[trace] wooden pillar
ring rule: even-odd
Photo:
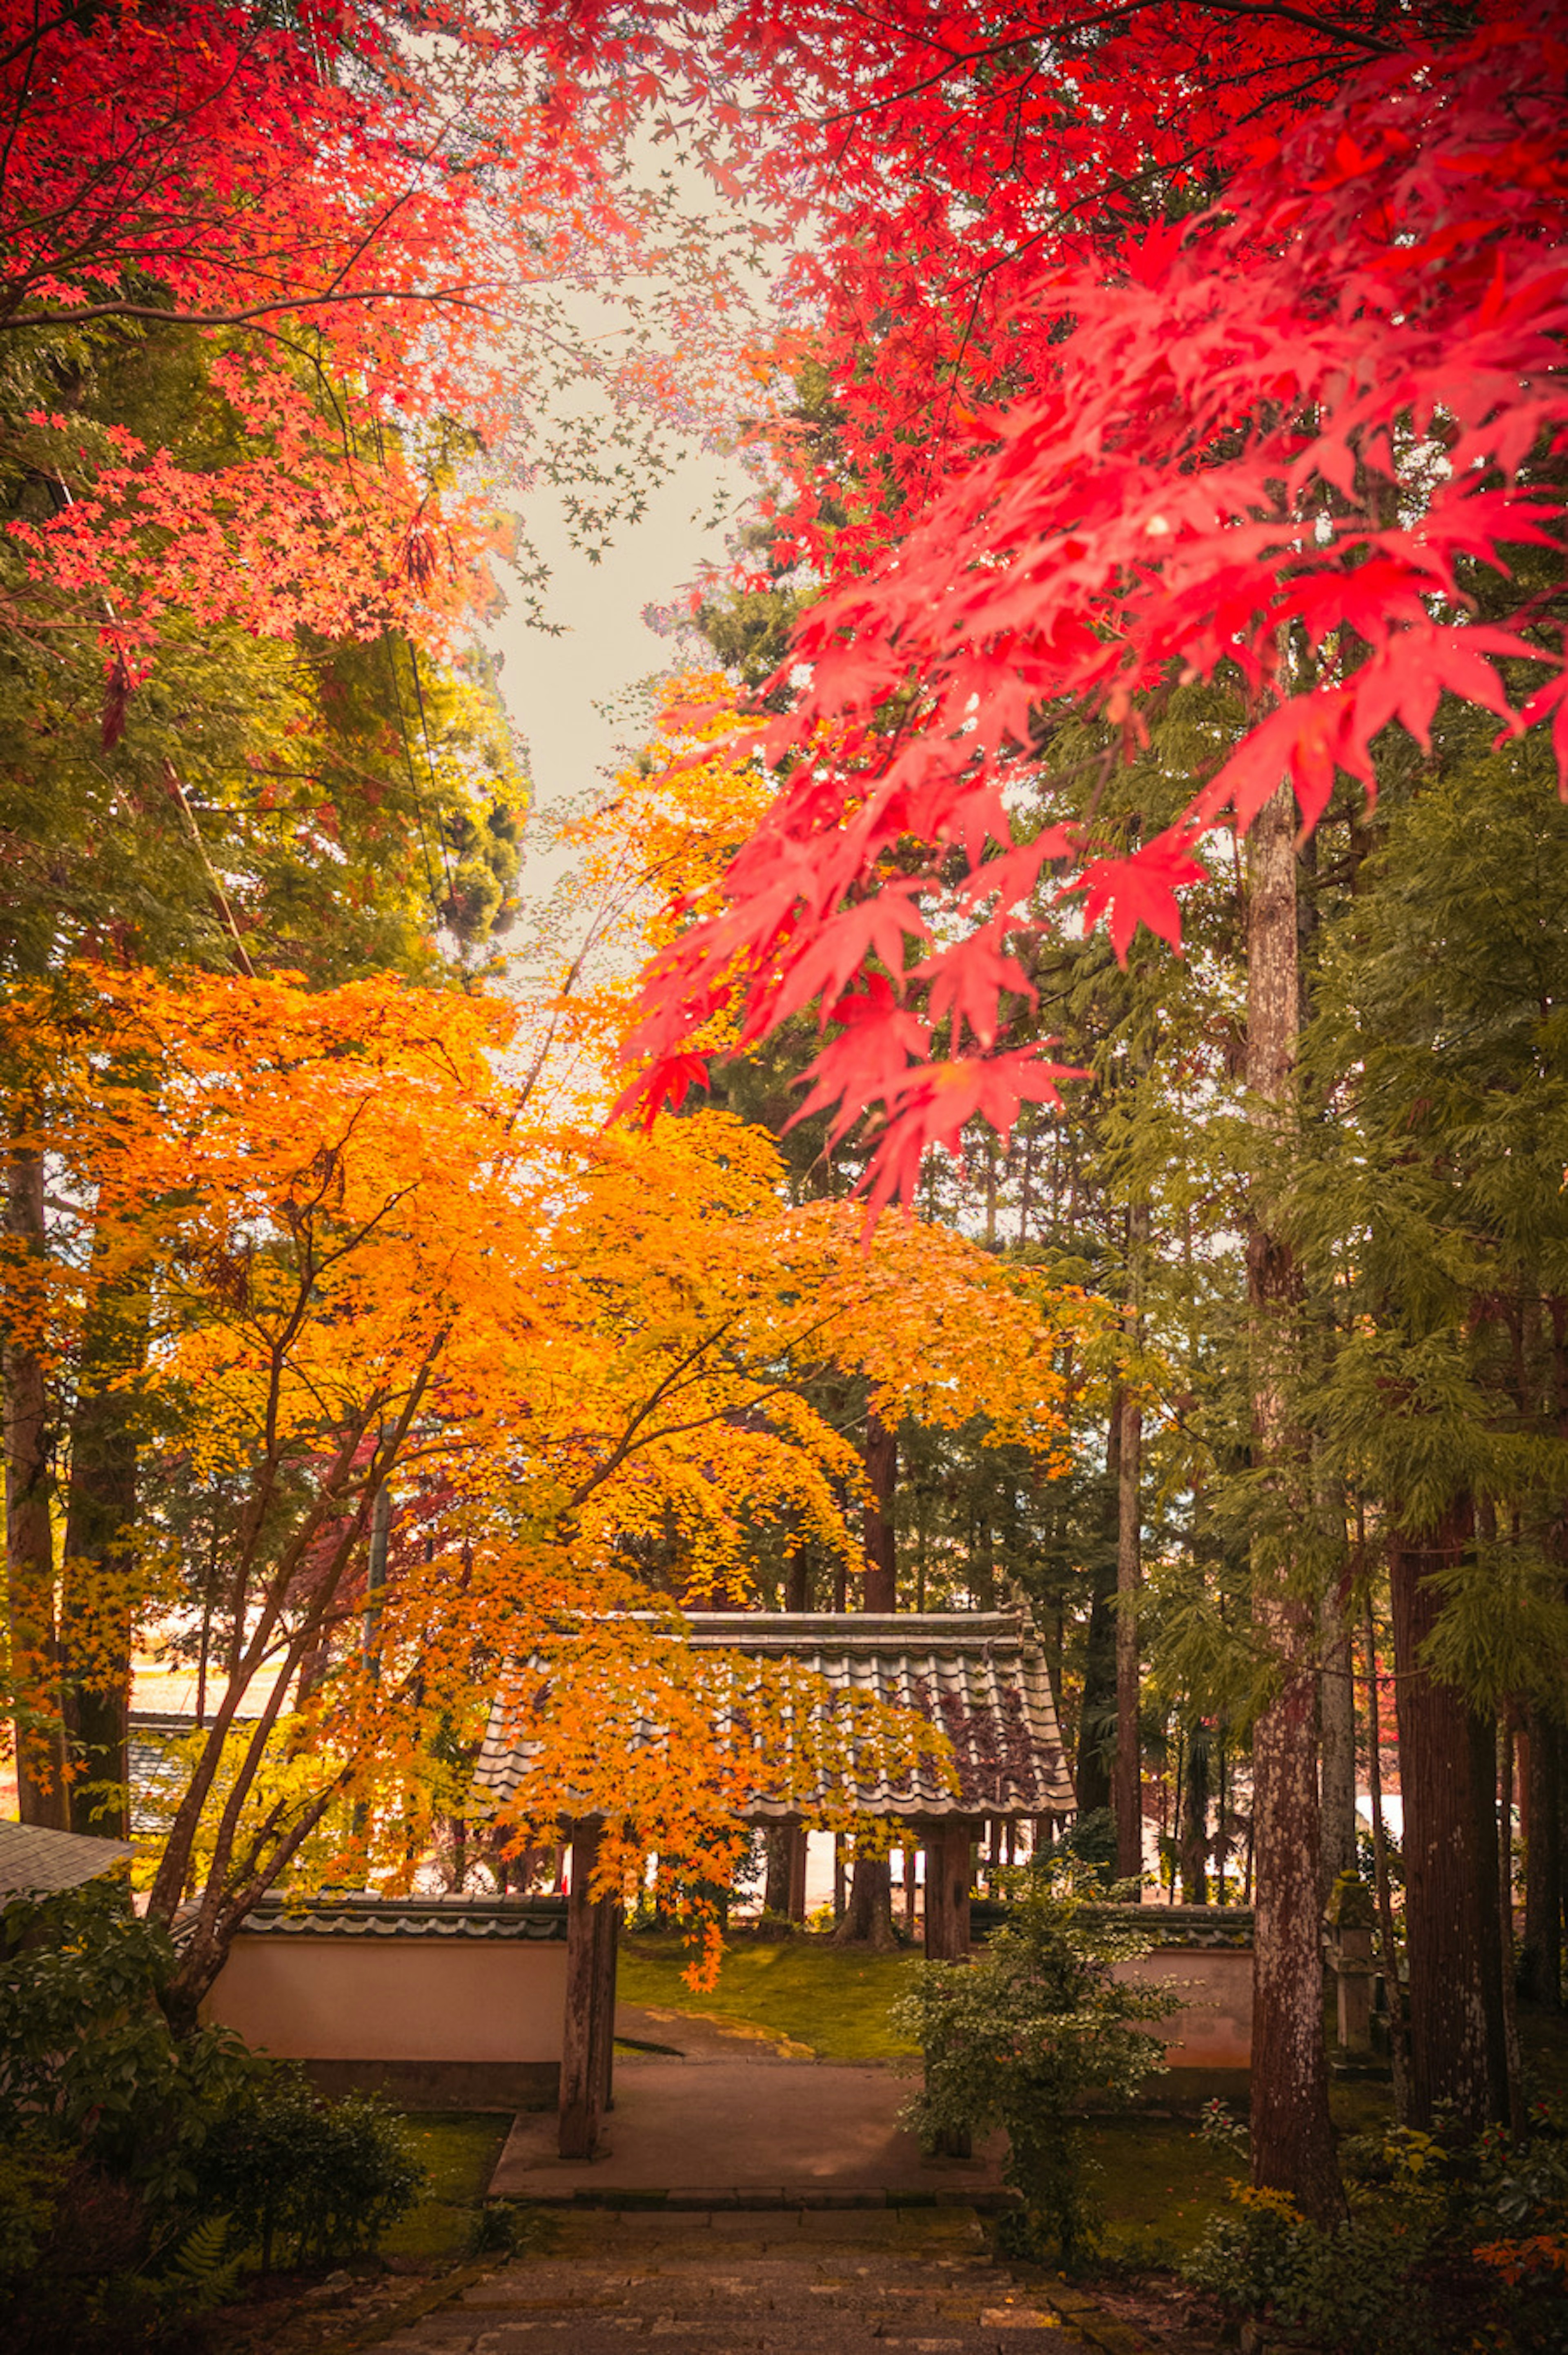
[[[925,1892],[925,1951],[928,1960],[966,1960],[970,1951],[969,1915],[973,1828],[966,1818],[947,1817],[930,1827],[927,1840],[927,1869]]]
[[[789,1828],[789,1854],[788,1917],[793,1923],[805,1923],[807,1910],[808,1828],[804,1823],[795,1822]]]
[[[620,1907],[614,1899],[593,1901],[589,1891],[602,1836],[599,1825],[582,1824],[574,1828],[567,1915],[567,1966],[559,2102],[559,2156],[566,2159],[588,2160],[596,2155],[603,2116],[611,2098],[616,1966]]]

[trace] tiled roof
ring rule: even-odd
[[[79,1887],[122,1864],[133,1852],[124,1842],[2,1820],[0,1824],[0,1901],[15,1895],[48,1893]]]
[[[848,1803],[860,1815],[904,1819],[985,1815],[1015,1817],[1076,1809],[1048,1678],[1034,1631],[1021,1614],[856,1614],[705,1613],[690,1616],[680,1640],[695,1651],[728,1651],[757,1659],[790,1662],[821,1677],[832,1694],[862,1696],[917,1711],[948,1734],[959,1776],[956,1794],[928,1766],[895,1784],[884,1777],[779,1801],[760,1790],[744,1812],[747,1821],[766,1821]],[[513,1797],[527,1776],[534,1745],[517,1737],[518,1704],[504,1694],[495,1703],[475,1774],[482,1794],[503,1802]],[[535,1655],[516,1672],[519,1687],[548,1671],[544,1659]],[[661,1731],[651,1720],[636,1729],[635,1743],[655,1743]]]
[[[240,1925],[244,1934],[281,1938],[353,1938],[368,1943],[392,1938],[443,1942],[547,1942],[566,1939],[567,1902],[566,1897],[387,1897],[364,1892],[329,1892],[305,1899],[275,1892],[262,1899]]]
[[[195,1716],[167,1711],[132,1711],[130,1715],[127,1742],[127,1765],[131,1806],[131,1828],[134,1837],[161,1837],[169,1830],[177,1804],[190,1780],[188,1762],[172,1754],[172,1744],[188,1740],[197,1730]]]
[[[136,1838],[163,1838],[169,1831],[176,1807],[191,1779],[190,1757],[175,1754],[175,1745],[188,1742],[206,1728],[199,1726],[193,1712],[132,1710],[129,1716],[127,1751],[132,1833]],[[235,1718],[232,1729],[236,1734],[247,1732],[256,1721],[254,1715]]]

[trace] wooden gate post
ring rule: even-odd
[[[807,1911],[806,1887],[808,1851],[808,1828],[799,1820],[790,1823],[788,1835],[789,1842],[788,1916],[791,1923],[804,1923]]]
[[[967,1819],[948,1817],[927,1828],[927,1866],[925,1894],[925,1954],[929,1960],[966,1960],[970,1951],[969,1904],[972,1828]]]
[[[573,1827],[570,1887],[568,1894],[567,1980],[560,2080],[558,2147],[561,2158],[588,2161],[597,2152],[604,2112],[611,2105],[616,1964],[620,1906],[615,1899],[593,1901],[589,1891],[602,1837],[600,1826],[584,1822]]]

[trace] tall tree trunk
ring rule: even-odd
[[[787,1823],[768,1825],[764,1835],[766,1870],[764,1895],[764,1911],[780,1921],[790,1918],[796,1828]]]
[[[1501,2004],[1510,2131],[1518,2137],[1527,2132],[1517,2012],[1517,1970],[1514,1933],[1514,1872],[1515,1728],[1511,1703],[1505,1703],[1498,1728],[1498,1900]]]
[[[42,1317],[41,1282],[46,1253],[43,1153],[29,1138],[37,1107],[24,1098],[14,1101],[5,1171],[5,1232],[23,1281],[40,1279],[37,1303],[24,1300],[22,1316],[11,1321],[0,1348],[0,1376],[4,1381],[4,1412],[7,1617],[20,1816],[25,1824],[68,1829],[69,1817],[60,1700],[51,1504],[49,1406],[44,1357],[26,1316],[31,1307]]]
[[[864,1460],[868,1485],[874,1500],[864,1514],[865,1570],[863,1592],[863,1610],[868,1613],[891,1614],[897,1609],[896,1561],[895,1518],[897,1471],[897,1434],[873,1412],[868,1413]],[[888,1856],[862,1853],[857,1846],[846,1901],[833,1933],[834,1943],[887,1950],[896,1943],[893,1923],[891,1863]]]
[[[1345,2212],[1330,2120],[1320,1948],[1316,1607],[1301,1592],[1277,1535],[1255,1543],[1252,1566],[1253,1625],[1275,1662],[1279,1689],[1254,1728],[1252,1849],[1256,1906],[1252,2072],[1252,2179],[1255,2187],[1286,2191],[1317,2222],[1335,2221]],[[1289,1124],[1299,1004],[1294,802],[1288,786],[1281,786],[1255,819],[1248,839],[1246,1079],[1259,1123],[1276,1136]],[[1284,1480],[1299,1448],[1288,1404],[1298,1332],[1299,1278],[1288,1248],[1255,1210],[1247,1236],[1253,1433],[1256,1464]]]
[[[1524,1836],[1525,1908],[1520,1962],[1521,1991],[1533,2002],[1555,2010],[1562,2003],[1563,1885],[1562,1785],[1563,1740],[1561,1729],[1537,1707],[1529,1713],[1525,1782]]]
[[[891,1614],[897,1610],[896,1551],[895,1517],[897,1469],[897,1434],[874,1412],[868,1413],[865,1449],[865,1472],[874,1500],[864,1514],[865,1570],[862,1607],[868,1613]]]
[[[141,1589],[132,1531],[136,1515],[137,1407],[127,1382],[144,1364],[149,1329],[148,1293],[134,1278],[109,1289],[96,1305],[84,1338],[80,1383],[70,1431],[70,1465],[61,1590],[60,1642],[73,1771],[69,1797],[71,1828],[85,1834],[124,1838],[130,1831],[127,1748],[132,1637]]]
[[[1107,1416],[1106,1475],[1102,1493],[1100,1540],[1091,1565],[1091,1593],[1077,1738],[1075,1778],[1080,1816],[1109,1810],[1112,1801],[1110,1746],[1106,1738],[1106,1720],[1114,1710],[1117,1699],[1115,1602],[1118,1564],[1120,1463],[1124,1391],[1118,1383],[1112,1391]]]
[[[1321,1697],[1321,1750],[1319,1781],[1321,1825],[1321,1896],[1325,1903],[1338,1877],[1356,1870],[1356,1785],[1355,1702],[1350,1632],[1337,1597],[1328,1597],[1325,1603]]]
[[[1369,1721],[1368,1765],[1375,1893],[1389,2028],[1392,2083],[1395,2120],[1401,2126],[1410,2123],[1409,2056],[1406,2008],[1399,1972],[1383,1796],[1381,1753],[1381,1705],[1375,1625],[1371,1593],[1366,1593],[1363,1627],[1367,1676]],[[1361,1508],[1358,1507],[1358,1558],[1364,1561],[1364,1523]]]
[[[1208,1819],[1210,1795],[1211,1739],[1207,1726],[1196,1721],[1190,1727],[1185,1771],[1185,1792],[1181,1854],[1181,1902],[1190,1904],[1207,1904],[1209,1898],[1207,1865]]]
[[[1450,2104],[1458,2120],[1475,2133],[1509,2116],[1509,2089],[1497,1898],[1496,1751],[1493,1721],[1473,1710],[1462,1691],[1434,1678],[1422,1656],[1443,1606],[1436,1574],[1453,1566],[1471,1540],[1470,1500],[1461,1497],[1433,1529],[1394,1540],[1389,1552],[1394,1635],[1406,1891],[1412,2122],[1429,2128],[1436,2104]]]
[[[1118,1482],[1117,1611],[1115,1644],[1117,1703],[1117,1746],[1113,1777],[1113,1800],[1117,1828],[1118,1879],[1141,1883],[1143,1865],[1139,1651],[1138,1605],[1141,1570],[1141,1460],[1142,1409],[1131,1385],[1123,1392]],[[1128,1276],[1130,1297],[1129,1340],[1135,1351],[1141,1342],[1144,1262],[1150,1223],[1147,1199],[1135,1204],[1128,1215]]]
[[[890,1951],[896,1943],[892,1913],[891,1858],[861,1853],[857,1847],[842,1913],[832,1934],[832,1944],[865,1947],[874,1951]]]
[[[1115,1647],[1117,1706],[1117,1748],[1112,1779],[1117,1832],[1118,1878],[1140,1882],[1143,1868],[1141,1746],[1139,1725],[1140,1680],[1138,1605],[1141,1564],[1140,1526],[1141,1407],[1129,1391],[1123,1396],[1118,1488],[1118,1510]]]

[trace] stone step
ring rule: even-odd
[[[933,2215],[922,2225],[907,2216],[848,2212],[772,2217],[713,2214],[579,2217],[553,2225],[546,2246],[454,2291],[451,2302],[387,2335],[371,2355],[620,2355],[644,2345],[655,2355],[880,2355],[883,2349],[915,2355],[1014,2355],[1022,2346],[1044,2344],[1052,2355],[1097,2355],[1047,2296],[990,2259],[976,2221]]]

